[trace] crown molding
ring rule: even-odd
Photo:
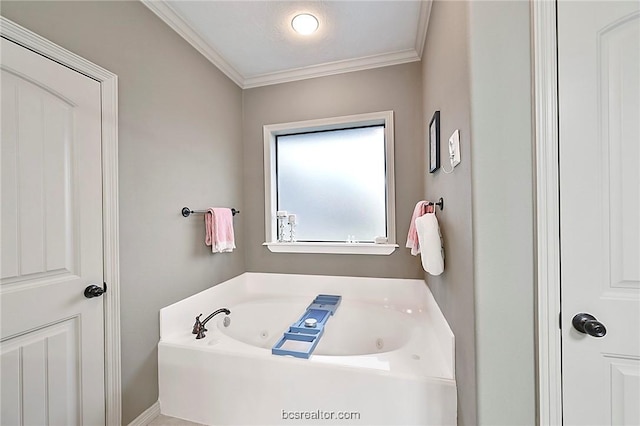
[[[253,76],[245,79],[243,88],[245,89],[277,84],[333,75],[350,72],[383,67],[418,61],[421,59],[413,48],[405,51],[375,55],[353,59],[338,61],[283,71]]]
[[[181,36],[199,52],[219,69],[236,84],[242,88],[244,83],[244,77],[214,49],[192,28],[190,24],[186,21],[165,1],[153,0],[141,0],[142,3]]]
[[[164,0],[141,0],[142,3],[181,36],[207,59],[242,89],[246,89],[344,73],[402,64],[421,60],[431,8],[432,0],[423,1],[420,8],[418,30],[416,39],[415,48],[402,51],[375,55],[297,68],[288,70],[245,77],[234,67],[228,62],[184,19]]]
[[[430,15],[433,2],[432,0],[427,0],[421,2],[416,40],[415,45],[415,49],[419,58],[422,58],[425,43],[426,43],[427,32]]]

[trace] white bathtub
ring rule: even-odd
[[[159,376],[159,399],[162,414],[210,425],[254,424],[258,425],[315,424],[456,425],[456,388],[454,378],[454,337],[423,280],[408,280],[246,273],[165,308],[160,311]],[[271,348],[294,321],[298,319],[315,296],[322,293],[342,295],[342,303],[326,325],[324,334],[310,359],[302,359],[272,355]],[[229,327],[223,325],[224,313],[208,322],[206,337],[198,341],[191,332],[195,316],[201,313],[205,316],[223,306],[231,310]]]

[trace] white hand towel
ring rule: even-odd
[[[444,251],[439,226],[435,213],[428,213],[417,218],[415,222],[421,253],[421,258],[423,269],[431,275],[440,275],[444,270]]]

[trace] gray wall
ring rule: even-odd
[[[456,375],[458,394],[458,424],[463,425],[476,425],[475,332],[471,186],[471,159],[470,102],[467,17],[469,6],[468,2],[452,1],[435,1],[432,7],[422,64],[424,119],[423,133],[428,134],[428,122],[436,110],[440,110],[441,168],[433,174],[428,173],[428,159],[425,159],[425,199],[436,200],[442,196],[445,201],[445,210],[437,212],[445,248],[445,272],[439,276],[424,275],[427,282],[456,337]],[[460,129],[461,162],[450,175],[443,173],[443,168],[449,171],[451,167],[448,156],[448,138],[456,129]]]
[[[474,280],[475,286],[478,424],[487,425],[535,425],[534,291],[535,287],[534,259],[533,184],[533,157],[531,96],[530,25],[529,3],[525,1],[470,2],[469,16],[471,91]]]
[[[119,75],[119,144],[122,353],[123,423],[127,424],[157,400],[157,345],[159,337],[158,309],[245,271],[241,215],[235,219],[239,249],[232,254],[212,254],[203,241],[204,235],[202,215],[185,219],[179,213],[181,207],[203,208],[212,205],[242,208],[242,142],[241,137],[242,91],[139,2],[14,2],[2,1],[2,15]]]
[[[422,277],[420,262],[404,248],[410,219],[415,203],[422,198],[423,188],[422,176],[424,151],[422,143],[422,115],[420,63],[401,65],[244,90],[243,126],[244,152],[244,186],[246,263],[247,271],[336,275],[417,278]],[[359,255],[328,255],[271,253],[264,245],[264,200],[263,125],[378,111],[395,110],[395,132],[396,235],[401,247],[389,256]]]
[[[426,174],[425,194],[428,199],[446,198],[445,211],[439,213],[446,253],[446,272],[438,277],[425,276],[427,281],[456,336],[456,367],[459,402],[458,420],[460,425],[535,425],[535,408],[533,202],[533,178],[529,2],[472,2],[436,1],[433,5],[423,60],[424,113],[429,119],[435,110],[441,110],[441,161],[449,170],[447,144],[448,138],[455,129],[460,129],[462,162],[452,174]]]

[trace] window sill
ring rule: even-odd
[[[271,252],[278,253],[304,253],[327,254],[350,254],[373,255],[391,255],[399,245],[393,244],[357,243],[332,243],[310,242],[266,242],[262,244],[268,247]]]

